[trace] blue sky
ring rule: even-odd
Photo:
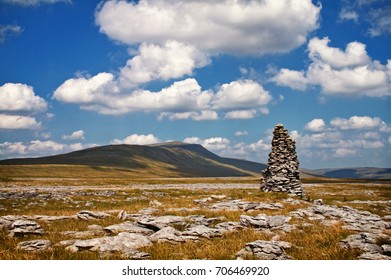
[[[265,162],[270,151],[271,132],[275,124],[283,123],[297,143],[297,150],[301,166],[307,168],[351,167],[360,166],[391,167],[391,18],[391,3],[387,0],[344,0],[338,1],[280,0],[249,1],[239,0],[196,1],[152,0],[130,1],[34,0],[0,0],[0,159],[57,154],[99,145],[116,144],[148,144],[173,140],[197,143],[220,155]]]

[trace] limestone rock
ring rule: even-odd
[[[153,217],[151,216],[142,218],[137,223],[152,230],[157,231],[165,227],[172,225],[184,223],[184,217],[180,216],[166,215],[166,216]]]
[[[343,248],[358,249],[366,253],[375,254],[383,254],[383,248],[375,243],[380,238],[390,239],[391,238],[386,235],[382,234],[366,233],[359,233],[361,234],[356,234],[348,236],[347,238],[341,241],[340,242],[340,246]]]
[[[146,235],[150,235],[154,233],[154,231],[145,227],[135,224],[131,222],[126,222],[124,223],[111,225],[104,228],[104,230],[108,233],[113,234],[117,234],[121,232],[137,233],[139,234]]]
[[[86,250],[93,251],[97,251],[103,256],[114,253],[120,253],[128,255],[141,247],[152,246],[152,242],[148,238],[143,235],[133,233],[123,232],[114,237],[109,236],[98,238],[83,240],[78,240],[71,245],[67,247],[67,250],[74,252]]]
[[[285,253],[285,249],[290,248],[291,244],[287,242],[275,241],[270,241],[259,240],[245,244],[245,248],[238,252],[235,256],[239,259],[243,259],[247,256],[253,256],[259,259],[266,260],[282,260],[291,259],[291,257]]]
[[[244,229],[244,225],[243,227],[240,222],[223,222],[216,225],[215,228],[220,230],[223,233],[227,232],[231,232]]]
[[[299,162],[296,153],[296,146],[295,141],[289,135],[287,131],[282,124],[277,124],[274,129],[272,143],[272,150],[269,155],[268,164],[268,168],[262,173],[261,190],[267,192],[286,192],[294,196],[303,197],[305,196],[300,179]]]
[[[20,250],[31,251],[41,251],[45,250],[50,249],[51,243],[49,240],[45,240],[41,239],[43,240],[33,240],[29,241],[19,242],[16,248]]]
[[[109,217],[110,215],[106,213],[102,212],[96,212],[85,210],[84,210],[77,213],[77,217],[82,220],[88,220],[103,219]]]
[[[31,235],[42,235],[44,232],[42,228],[37,222],[29,220],[15,220],[11,225],[10,229],[9,236],[13,237],[17,237]]]
[[[260,214],[254,217],[252,216],[242,215],[240,217],[240,223],[244,226],[265,229],[276,229],[281,228],[288,225],[288,222],[292,219],[290,218],[292,217],[279,215],[275,216],[268,216],[264,214]]]
[[[212,228],[202,225],[198,225],[190,228],[182,233],[183,236],[190,236],[201,237],[210,239],[211,238],[221,237],[222,236],[222,232],[218,229],[214,228]]]
[[[152,235],[149,237],[152,242],[156,242],[160,243],[161,242],[165,243],[176,244],[185,242],[185,240],[182,236],[181,237],[182,233],[171,227],[165,227]]]

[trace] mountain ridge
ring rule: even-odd
[[[172,173],[173,176],[196,177],[230,177],[251,176],[261,172],[267,166],[263,164],[249,161],[221,157],[211,152],[198,144],[192,144],[180,142],[170,142],[150,145],[129,145],[125,144],[115,145],[108,145],[89,148],[64,154],[34,158],[27,158],[9,159],[0,161],[0,165],[27,165],[64,164],[94,166],[94,167],[103,166],[122,168],[127,168],[133,170],[143,170],[155,175],[161,170],[164,174],[168,174]]]

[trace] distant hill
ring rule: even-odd
[[[231,177],[259,175],[261,171],[267,167],[264,164],[243,160],[221,157],[209,151],[202,146],[197,144],[191,144],[180,142],[169,142],[160,144],[148,145],[112,145],[96,147],[86,149],[65,154],[35,158],[21,158],[4,160],[0,161],[0,165],[79,165],[93,167],[108,167],[117,168],[134,171],[140,170],[145,175],[157,177]]]
[[[356,168],[347,168],[325,169],[312,170],[309,172],[315,176],[321,176],[331,178],[341,178],[364,179],[391,179],[391,168],[385,168],[363,167]]]

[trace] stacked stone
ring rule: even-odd
[[[261,183],[261,190],[268,192],[286,192],[295,196],[304,197],[304,192],[300,181],[299,164],[296,152],[296,145],[295,140],[290,137],[287,131],[282,124],[277,124],[274,129],[272,144],[272,150],[269,156],[268,163],[268,167],[262,174],[263,179]]]

